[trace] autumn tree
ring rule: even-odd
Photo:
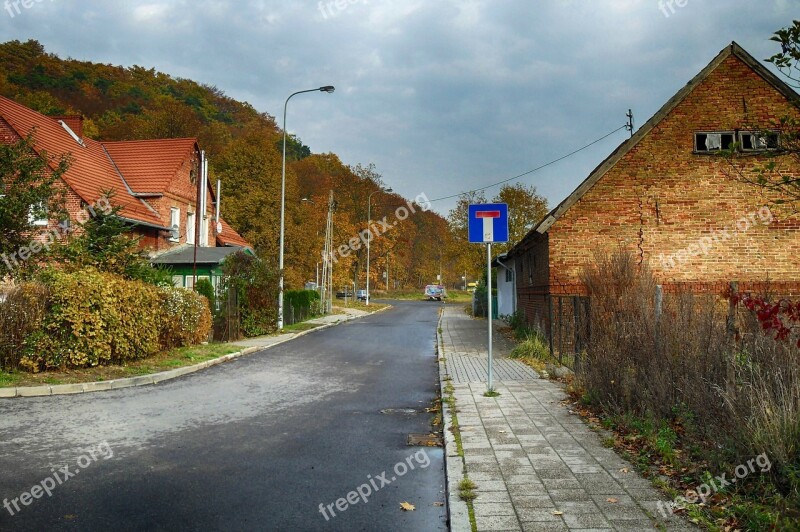
[[[504,185],[492,202],[497,203],[507,203],[509,210],[509,243],[499,244],[492,248],[498,255],[508,251],[519,242],[547,215],[549,211],[546,199],[538,194],[535,187],[518,183],[514,185]]]
[[[58,157],[35,151],[35,140],[33,135],[10,144],[0,143],[0,259],[0,277],[21,275],[36,266],[36,258],[29,258],[43,248],[42,242],[54,240],[44,236],[48,225],[33,225],[34,220],[58,220],[64,215],[62,190],[57,185],[70,164],[65,156]]]

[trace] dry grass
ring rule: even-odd
[[[676,427],[683,447],[691,449],[695,459],[716,471],[724,471],[766,452],[773,465],[770,473],[757,482],[767,482],[788,510],[783,515],[793,514],[800,505],[800,352],[793,343],[777,341],[764,333],[750,312],[740,307],[735,322],[737,335],[728,325],[728,301],[720,295],[694,295],[688,292],[664,293],[660,315],[656,308],[656,282],[647,268],[638,265],[634,256],[623,251],[609,256],[598,256],[595,265],[585,271],[583,279],[591,295],[591,342],[584,354],[585,363],[578,376],[587,402],[602,406],[604,411],[618,418],[650,420],[655,426]]]

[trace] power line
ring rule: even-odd
[[[476,192],[481,191],[509,182],[531,174],[552,165],[580,152],[598,143],[619,131],[628,127],[628,123],[618,128],[586,145],[567,154],[526,172],[504,180],[482,187],[439,198],[428,200],[429,203],[445,200]]]

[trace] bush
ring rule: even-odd
[[[289,290],[284,293],[285,320],[289,318],[288,313],[294,318],[293,322],[298,322],[316,315],[320,314],[320,298],[319,293],[313,290]]]
[[[225,275],[224,284],[228,290],[235,290],[240,312],[240,322],[241,332],[246,336],[253,337],[267,334],[275,330],[277,319],[278,280],[277,271],[273,269],[264,261],[243,252],[238,252],[227,257],[223,266],[223,271]]]
[[[550,360],[550,352],[548,343],[540,333],[530,332],[525,339],[515,346],[510,355],[510,358],[532,358],[543,361]]]
[[[158,290],[153,286],[137,281],[127,281],[115,275],[89,269],[73,273],[54,272],[50,274],[48,306],[35,346],[36,350],[25,355],[20,364],[33,371],[50,368],[63,367],[77,368],[113,363],[120,364],[127,360],[141,358],[154,354],[159,350],[160,302]]]
[[[77,368],[120,363],[153,355],[163,349],[188,345],[206,340],[210,331],[211,319],[205,298],[193,292],[174,288],[159,288],[141,281],[129,281],[112,274],[87,269],[72,273],[48,271],[45,284],[27,284],[12,292],[1,308],[0,354],[5,369],[23,368],[33,372],[53,368]]]
[[[205,296],[192,291],[181,288],[162,288],[160,291],[163,314],[160,331],[159,340],[161,349],[168,349],[201,343],[208,340],[211,329],[212,320],[208,302]]]
[[[199,294],[205,297],[208,301],[208,305],[214,315],[216,309],[215,296],[215,290],[213,285],[210,280],[204,278],[198,280],[195,287],[195,291]]]
[[[3,302],[0,302],[0,369],[7,370],[14,370],[18,369],[20,361],[27,350],[26,343],[40,328],[46,310],[48,294],[47,288],[41,284],[31,283],[26,283],[11,290]]]

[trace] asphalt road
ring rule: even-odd
[[[406,446],[408,433],[429,433],[432,415],[423,411],[435,398],[437,386],[435,343],[438,304],[421,302],[394,302],[394,309],[309,335],[274,348],[160,385],[81,395],[0,400],[0,506],[0,530],[446,530],[446,508],[437,504],[445,501],[442,449]],[[418,413],[381,413],[383,409],[411,409]],[[416,511],[402,511],[400,502],[412,503]]]

